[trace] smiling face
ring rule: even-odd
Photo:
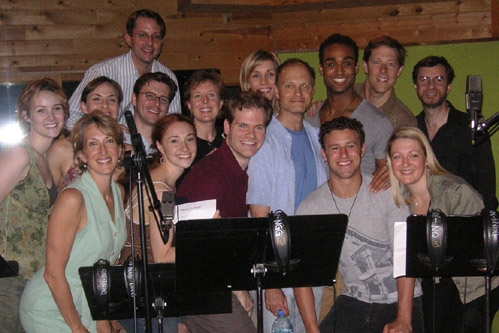
[[[63,104],[61,103],[60,96],[53,92],[49,91],[40,91],[33,99],[28,111],[22,111],[23,116],[25,121],[30,124],[30,133],[36,133],[36,135],[53,139],[59,136],[64,126],[65,117]]]
[[[78,154],[79,159],[87,165],[86,169],[94,178],[98,176],[112,176],[114,171],[117,167],[118,161],[122,153],[122,149],[118,144],[113,136],[102,132],[94,122],[83,129],[83,133],[82,137],[83,141],[83,149]]]
[[[217,87],[210,81],[206,81],[200,83],[192,89],[190,99],[186,103],[196,122],[214,122],[218,116],[222,107],[223,103],[220,97],[220,92]]]
[[[178,121],[171,124],[165,132],[161,141],[162,142],[156,142],[158,149],[161,153],[166,167],[175,167],[185,169],[191,166],[196,156],[197,148],[195,130],[191,124],[182,121]]]
[[[348,91],[353,88],[358,70],[358,65],[355,61],[355,52],[351,47],[341,44],[334,44],[325,48],[324,53],[324,62],[319,66],[320,74],[324,77],[324,82],[329,91],[338,94]]]
[[[399,138],[392,142],[390,152],[391,166],[395,176],[400,182],[408,186],[418,184],[426,181],[426,174],[427,158],[421,146],[416,140],[407,138]]]
[[[392,90],[398,77],[402,74],[404,67],[400,67],[398,63],[397,53],[396,49],[385,46],[380,46],[374,49],[373,49],[370,57],[367,63],[363,61],[363,68],[367,75],[367,82],[370,88],[377,94],[383,94]]]
[[[260,92],[264,95],[266,99],[270,100],[274,99],[276,87],[275,81],[276,77],[276,68],[274,62],[270,60],[266,60],[259,65],[250,73],[248,82],[250,87],[250,91],[256,92]]]
[[[161,35],[161,29],[154,19],[145,17],[139,17],[136,21],[132,36],[126,33],[124,37],[127,44],[131,49],[134,62],[138,62],[145,66],[149,66],[157,58],[161,51],[164,39]]]
[[[164,97],[167,101],[168,99],[170,88],[165,84],[157,81],[151,80],[142,87],[138,95],[134,94],[132,96],[132,102],[135,108],[135,121],[137,122],[137,126],[142,126],[153,127],[158,120],[167,114],[169,103],[163,103],[157,98],[150,100],[146,98],[146,93],[152,93],[156,95],[156,97]]]
[[[324,136],[324,149],[320,150],[324,159],[328,163],[330,171],[330,177],[338,179],[350,179],[356,176],[360,175],[360,166],[362,157],[364,154],[366,149],[365,145],[362,145],[359,135],[356,131],[349,129],[342,130],[334,130]]]
[[[100,110],[115,119],[117,119],[120,107],[118,93],[111,84],[107,83],[102,83],[91,92],[89,93],[85,102],[81,101],[81,109],[84,114],[88,114],[96,110]]]
[[[423,67],[419,68],[415,88],[418,96],[424,107],[431,108],[436,108],[442,105],[446,101],[447,97],[451,90],[453,84],[448,84],[447,77],[447,73],[444,66],[439,64],[433,67]],[[427,82],[421,82],[420,78],[427,77],[431,79]],[[445,78],[440,83],[433,78],[440,77]]]
[[[243,108],[243,109],[234,113],[234,120],[229,124],[228,120],[224,120],[224,131],[227,136],[226,140],[235,157],[242,169],[246,169],[247,166],[251,157],[255,155],[262,146],[265,139],[266,127],[266,114],[263,108]]]
[[[308,69],[303,65],[298,63],[289,65],[283,68],[280,74],[279,81],[276,93],[276,97],[279,101],[280,108],[280,112],[298,113],[303,114],[308,109],[311,104],[315,90],[314,81]]]

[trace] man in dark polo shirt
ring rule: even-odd
[[[176,202],[194,202],[204,200],[216,199],[216,205],[222,218],[241,217],[247,217],[249,208],[246,202],[246,194],[248,186],[248,178],[246,170],[251,157],[255,155],[262,145],[265,139],[266,129],[271,120],[272,110],[270,103],[261,95],[249,92],[242,92],[229,101],[224,124],[225,140],[215,152],[205,157],[196,164],[182,182],[176,193]],[[182,317],[183,321],[191,332],[205,331],[214,332],[256,332],[256,328],[250,318],[253,308],[253,301],[247,291],[234,291],[232,299],[232,313],[224,314],[190,316]]]

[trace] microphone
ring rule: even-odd
[[[475,135],[479,128],[480,124],[483,120],[481,114],[482,104],[483,100],[482,89],[482,83],[481,76],[477,75],[468,75],[467,77],[466,96],[465,94],[466,104],[466,110],[470,113],[471,119],[470,128],[471,126],[471,136],[472,144],[475,145]]]

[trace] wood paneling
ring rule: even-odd
[[[349,35],[357,41],[360,47],[364,47],[370,39],[384,34],[395,37],[405,45],[418,45],[499,39],[499,0],[447,0],[431,1],[391,0],[372,1],[366,0],[196,0],[187,1],[167,0],[152,2],[145,0],[24,0],[0,1],[0,82],[12,79],[27,81],[40,76],[56,76],[60,78],[80,78],[88,67],[107,58],[117,56],[129,50],[123,39],[126,19],[131,12],[141,8],[148,8],[158,11],[166,21],[167,31],[163,51],[159,60],[173,70],[219,67],[227,84],[238,84],[239,68],[244,58],[255,49],[260,48],[277,51],[293,51],[316,50],[324,39],[332,33],[337,32]]]

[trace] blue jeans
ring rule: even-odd
[[[382,332],[385,325],[395,320],[397,316],[398,307],[397,303],[388,304],[370,303],[363,302],[351,297],[340,295],[336,300],[333,306],[320,325],[320,331],[330,333],[334,332],[339,333],[353,333]],[[422,304],[421,297],[416,297],[414,301],[412,319],[412,327],[414,333],[422,333],[424,325],[423,321]]]

